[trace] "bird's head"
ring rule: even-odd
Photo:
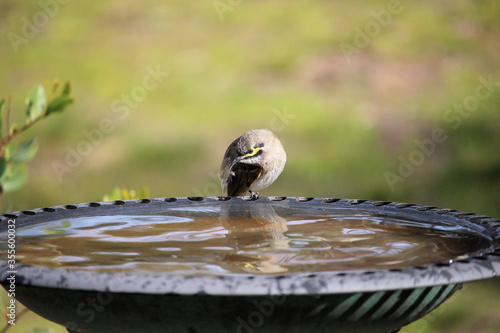
[[[251,130],[241,136],[237,144],[237,148],[238,156],[231,162],[230,169],[237,163],[256,164],[261,164],[265,157],[267,152],[277,139],[275,135],[271,131],[265,130]]]

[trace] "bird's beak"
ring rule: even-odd
[[[231,171],[232,167],[242,159],[247,156],[244,155],[243,156],[239,156],[234,159],[230,165],[229,170],[230,171]]]

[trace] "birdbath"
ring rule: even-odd
[[[412,204],[362,200],[270,197],[191,197],[99,202],[61,206],[5,214],[0,217],[0,281],[6,290],[15,288],[15,298],[34,312],[66,327],[69,332],[253,332],[393,332],[429,313],[453,295],[466,282],[494,277],[500,270],[500,220],[475,214]],[[10,230],[15,230],[16,257],[14,267],[7,259]]]

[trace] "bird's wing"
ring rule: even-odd
[[[231,143],[227,149],[224,155],[223,159],[219,173],[219,177],[222,182],[222,184],[224,184],[228,178],[229,174],[229,168],[232,162],[237,158],[239,154],[238,153],[237,145],[240,138],[238,138]]]
[[[226,180],[227,194],[229,196],[237,196],[245,194],[256,180],[260,177],[263,170],[261,166],[242,163],[236,163],[231,170],[231,171]]]

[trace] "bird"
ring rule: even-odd
[[[244,195],[248,190],[252,200],[258,199],[259,195],[256,191],[268,187],[276,180],[283,170],[286,163],[287,156],[283,147],[280,141],[272,131],[264,129],[254,129],[246,132],[231,143],[225,152],[219,173],[223,194],[226,196],[239,196]]]

